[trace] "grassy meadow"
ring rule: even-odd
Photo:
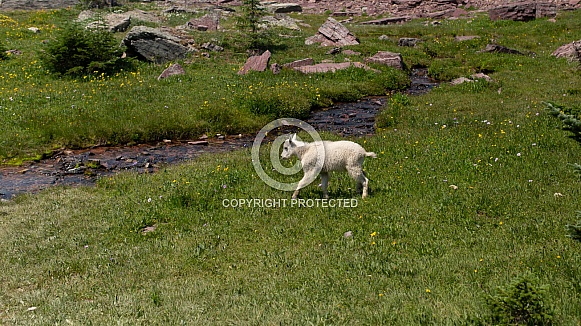
[[[528,276],[536,287],[545,290],[541,305],[550,316],[545,324],[577,325],[581,323],[581,243],[567,237],[566,225],[577,223],[581,180],[570,165],[581,162],[580,145],[545,108],[544,102],[553,102],[579,113],[581,81],[580,65],[549,55],[561,45],[581,39],[581,11],[561,12],[554,23],[544,18],[529,22],[491,22],[486,15],[472,19],[444,20],[437,27],[419,20],[396,26],[347,25],[362,43],[350,48],[367,56],[381,50],[401,52],[407,67],[422,66],[443,82],[484,71],[493,81],[441,86],[422,96],[395,95],[380,114],[376,136],[352,139],[379,156],[364,162],[372,193],[364,201],[355,193],[352,181],[344,174],[332,174],[329,189],[331,199],[356,199],[357,207],[224,207],[224,199],[289,199],[291,194],[268,187],[255,173],[248,150],[206,156],[179,166],[169,166],[152,175],[125,173],[99,181],[96,187],[52,188],[41,193],[22,195],[0,205],[0,325],[78,324],[82,325],[275,324],[312,325],[490,325],[504,322],[494,318],[489,301],[519,277]],[[197,40],[216,38],[226,47],[225,53],[188,59],[185,76],[156,81],[164,66],[140,64],[137,69],[110,76],[89,76],[75,80],[49,76],[35,58],[43,41],[79,12],[75,9],[55,11],[1,13],[0,27],[5,47],[22,49],[23,54],[0,62],[0,155],[6,164],[14,164],[62,147],[80,147],[96,144],[118,144],[195,137],[203,133],[252,133],[277,116],[305,117],[309,111],[336,101],[396,93],[410,83],[405,73],[380,66],[381,75],[352,69],[334,74],[303,75],[288,71],[274,77],[270,72],[236,75],[247,56],[236,48],[236,33],[194,34]],[[283,63],[306,57],[344,61],[343,55],[327,56],[326,49],[301,45],[305,37],[312,35],[325,17],[296,15],[312,26],[279,41],[271,62]],[[522,51],[525,55],[478,52],[492,42]],[[417,37],[425,41],[414,48],[398,48],[398,37]],[[314,184],[301,191],[301,199],[321,199],[321,189]],[[481,38],[461,42],[453,41],[457,35],[477,35]],[[26,31],[32,24],[42,29],[41,35]],[[189,17],[171,17],[177,26]],[[323,134],[324,139],[339,139],[338,135]],[[504,323],[526,323],[526,318]]]

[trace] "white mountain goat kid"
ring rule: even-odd
[[[368,180],[363,171],[362,167],[365,157],[377,157],[375,153],[366,151],[361,145],[350,141],[322,141],[322,147],[320,142],[306,143],[296,139],[296,134],[292,134],[289,139],[285,140],[281,157],[286,160],[296,154],[301,163],[304,175],[297,185],[297,189],[293,193],[292,198],[297,198],[300,190],[311,182],[317,177],[316,173],[320,170],[322,190],[324,198],[328,198],[327,188],[328,184],[328,173],[332,171],[347,171],[352,178],[357,181],[357,191],[362,190],[362,198],[368,197]],[[324,162],[321,169],[317,168],[318,150],[324,150]]]

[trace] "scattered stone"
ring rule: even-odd
[[[306,59],[297,60],[283,65],[283,68],[289,68],[293,69],[298,67],[305,66],[313,65],[315,64],[314,59],[310,58],[306,58]]]
[[[514,54],[523,55],[520,51],[508,48],[507,47],[495,44],[487,44],[486,48],[479,52],[497,53],[501,53]]]
[[[356,12],[338,11],[340,12],[334,12],[330,15],[333,17],[341,17],[352,16],[356,15]]]
[[[459,85],[463,83],[472,82],[482,79],[488,82],[492,82],[492,78],[487,75],[483,73],[477,73],[470,76],[472,78],[460,77],[455,79],[450,82],[451,85]]]
[[[189,141],[188,144],[193,145],[201,145],[205,146],[209,145],[209,142],[206,140],[199,140],[197,141]]]
[[[256,56],[252,56],[247,60],[245,64],[240,70],[237,74],[241,75],[245,74],[252,70],[253,71],[265,71],[268,65],[269,60],[271,55],[270,51],[266,50],[262,55]]]
[[[453,19],[454,18],[458,18],[463,16],[467,16],[469,15],[468,11],[465,10],[461,8],[456,8],[452,14]]]
[[[386,35],[382,35],[378,37],[378,40],[383,41],[388,41],[389,39],[390,38]]]
[[[398,46],[410,47],[414,47],[418,44],[417,43],[421,42],[421,40],[417,38],[400,38],[398,42]]]
[[[28,30],[36,34],[40,33],[40,29],[36,27],[29,27]]]
[[[337,47],[335,47],[326,52],[326,55],[333,55],[337,54],[341,52],[341,48]]]
[[[343,234],[344,238],[346,238],[347,239],[353,237],[353,235],[352,231],[347,231]]]
[[[577,41],[575,41],[557,48],[552,54],[554,56],[558,58],[566,58],[570,61],[581,61],[581,40]]]
[[[292,68],[306,74],[315,73],[319,73],[334,72],[338,70],[349,69],[347,68],[353,67],[360,68],[368,70],[372,70],[378,73],[378,71],[371,68],[361,63],[357,62],[344,62],[340,63],[323,63],[312,65],[296,67]]]
[[[112,32],[125,32],[130,25],[131,23],[131,16],[126,14],[117,14],[111,13],[113,14],[108,14],[105,18],[105,20],[107,24],[108,30]]]
[[[291,18],[285,15],[278,14],[277,16],[264,16],[260,21],[265,24],[259,26],[266,28],[269,26],[274,27],[280,27],[293,30],[300,31],[300,27],[297,23],[297,20]]]
[[[474,82],[474,80],[464,77],[460,77],[451,81],[450,84],[456,86],[454,85],[459,85],[463,83],[470,82]]]
[[[132,20],[138,20],[143,22],[158,23],[162,23],[163,19],[163,17],[153,12],[152,12],[136,9],[124,13],[129,16],[130,16]]]
[[[173,6],[169,8],[162,11],[163,14],[194,14],[198,13],[194,10],[191,10],[187,8],[181,7]]]
[[[155,224],[151,226],[144,227],[141,232],[142,235],[145,235],[149,233],[154,232],[157,228],[157,224]]]
[[[356,37],[343,25],[334,19],[329,17],[325,23],[318,29],[318,33],[315,35],[306,39],[304,44],[309,45],[319,43],[323,46],[331,46],[338,47],[350,45],[358,45],[359,43]]]
[[[267,11],[274,13],[283,13],[298,12],[302,12],[302,8],[299,4],[295,3],[274,3],[266,6]]]
[[[122,42],[127,48],[126,55],[157,63],[162,63],[175,60],[180,58],[184,58],[189,51],[189,48],[180,44],[180,39],[160,29],[143,26],[135,26],[128,32]]]
[[[479,36],[471,35],[473,36],[456,36],[454,39],[455,41],[460,42],[467,41],[479,38],[481,37]]]
[[[10,49],[12,50],[8,50],[5,52],[9,55],[22,55],[22,51],[15,49]]]
[[[472,75],[471,74],[471,78],[475,80],[482,79],[483,79],[488,82],[492,82],[493,81],[491,77],[483,73],[477,73]]]
[[[384,51],[378,51],[375,55],[369,58],[365,59],[365,63],[370,63],[368,62],[385,65],[395,68],[400,69],[404,68],[403,60],[401,54],[392,52]]]
[[[425,14],[419,15],[422,17],[434,19],[441,19],[453,17],[453,15],[455,11],[455,9],[448,9],[446,10],[431,12]]]
[[[213,14],[208,14],[199,18],[195,18],[190,20],[185,24],[185,28],[189,29],[193,29],[201,31],[215,31],[219,29],[219,22],[220,18],[219,15]]]
[[[270,67],[271,72],[276,75],[277,74],[278,74],[282,71],[282,67],[281,65],[277,63],[272,63]]]
[[[130,14],[126,13],[110,13],[103,17],[97,14],[97,12],[90,10],[85,10],[80,13],[77,18],[76,21],[80,22],[86,25],[86,28],[91,29],[105,29],[111,32],[123,32],[127,30],[131,23],[131,18]]]
[[[359,23],[361,24],[366,25],[383,25],[401,23],[406,22],[412,19],[412,17],[408,16],[404,16],[400,17],[393,17],[378,19]]]
[[[159,77],[156,79],[160,80],[171,76],[178,75],[184,75],[185,71],[181,65],[176,63],[171,65],[163,71]]]
[[[556,17],[557,8],[555,3],[532,1],[525,1],[523,2],[514,2],[493,8],[488,11],[491,20],[503,20],[526,21],[533,20],[537,18],[548,17]]]
[[[224,51],[224,48],[220,46],[210,42],[206,42],[201,45],[201,48],[212,51],[216,52],[220,52]]]
[[[344,50],[342,52],[343,55],[351,56],[362,55],[360,54],[362,53],[358,52],[348,49]]]

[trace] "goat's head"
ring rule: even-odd
[[[294,153],[294,148],[302,146],[306,144],[297,138],[296,134],[292,134],[289,138],[284,141],[283,146],[283,150],[281,154],[282,159],[287,159],[291,157]]]

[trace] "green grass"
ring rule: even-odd
[[[20,196],[0,206],[0,321],[4,324],[173,324],[371,324],[404,325],[488,324],[490,311],[485,299],[518,277],[532,274],[547,290],[546,304],[553,306],[555,325],[578,325],[581,321],[581,244],[568,237],[567,225],[576,224],[581,181],[570,164],[581,163],[579,144],[544,109],[548,100],[569,107],[578,107],[581,82],[578,65],[549,56],[553,48],[581,38],[579,12],[562,13],[555,24],[543,19],[527,23],[491,22],[486,18],[445,22],[439,27],[426,27],[415,21],[401,26],[354,28],[363,41],[360,50],[371,53],[395,45],[372,45],[377,35],[420,36],[436,50],[429,56],[423,47],[401,50],[408,65],[447,60],[469,72],[485,66],[494,82],[452,86],[444,84],[426,95],[394,101],[397,117],[373,137],[354,139],[379,157],[367,160],[364,166],[370,179],[371,196],[363,202],[351,189],[354,185],[345,174],[333,174],[329,190],[331,198],[357,198],[357,208],[250,207],[224,208],[223,200],[238,198],[289,199],[291,194],[271,189],[256,176],[248,150],[202,157],[184,165],[168,167],[153,175],[123,174],[101,180],[95,188],[53,188],[40,194]],[[307,92],[317,85],[305,76],[287,73],[278,80],[265,80],[258,74],[242,77],[234,76],[238,63],[215,62],[216,74],[204,76],[201,62],[186,67],[188,74],[179,81],[163,81],[154,88],[146,78],[159,68],[84,82],[94,88],[131,82],[123,91],[85,92],[86,101],[113,104],[129,112],[105,111],[95,114],[111,123],[135,115],[135,122],[118,125],[146,132],[148,120],[139,113],[152,115],[179,130],[181,124],[200,123],[199,117],[214,114],[211,105],[223,106],[221,99],[207,98],[209,109],[199,116],[182,115],[193,102],[184,92],[196,82],[201,93],[234,91],[237,105],[227,109],[244,111],[244,105],[268,95],[268,89]],[[41,114],[48,115],[55,109],[68,107],[84,83],[62,80],[51,83],[49,99],[29,91]],[[503,45],[537,53],[536,57],[477,53],[487,41],[463,47],[452,41],[453,35],[474,34],[494,38]],[[212,117],[251,130],[271,118],[267,115],[241,122],[226,114]],[[345,87],[347,77],[313,76],[331,91]],[[321,198],[321,190],[313,184],[301,192],[301,198]],[[70,109],[70,122],[82,121],[84,115]],[[290,45],[288,55],[297,57],[298,45]],[[260,90],[247,97],[250,85]],[[154,226],[156,230],[143,235],[144,228]],[[15,117],[9,125],[22,128]],[[323,134],[324,139],[339,139],[335,135]],[[444,42],[439,49],[434,35]],[[394,113],[388,105],[382,114]],[[21,72],[15,82],[28,75]],[[4,142],[6,149],[16,144]]]

